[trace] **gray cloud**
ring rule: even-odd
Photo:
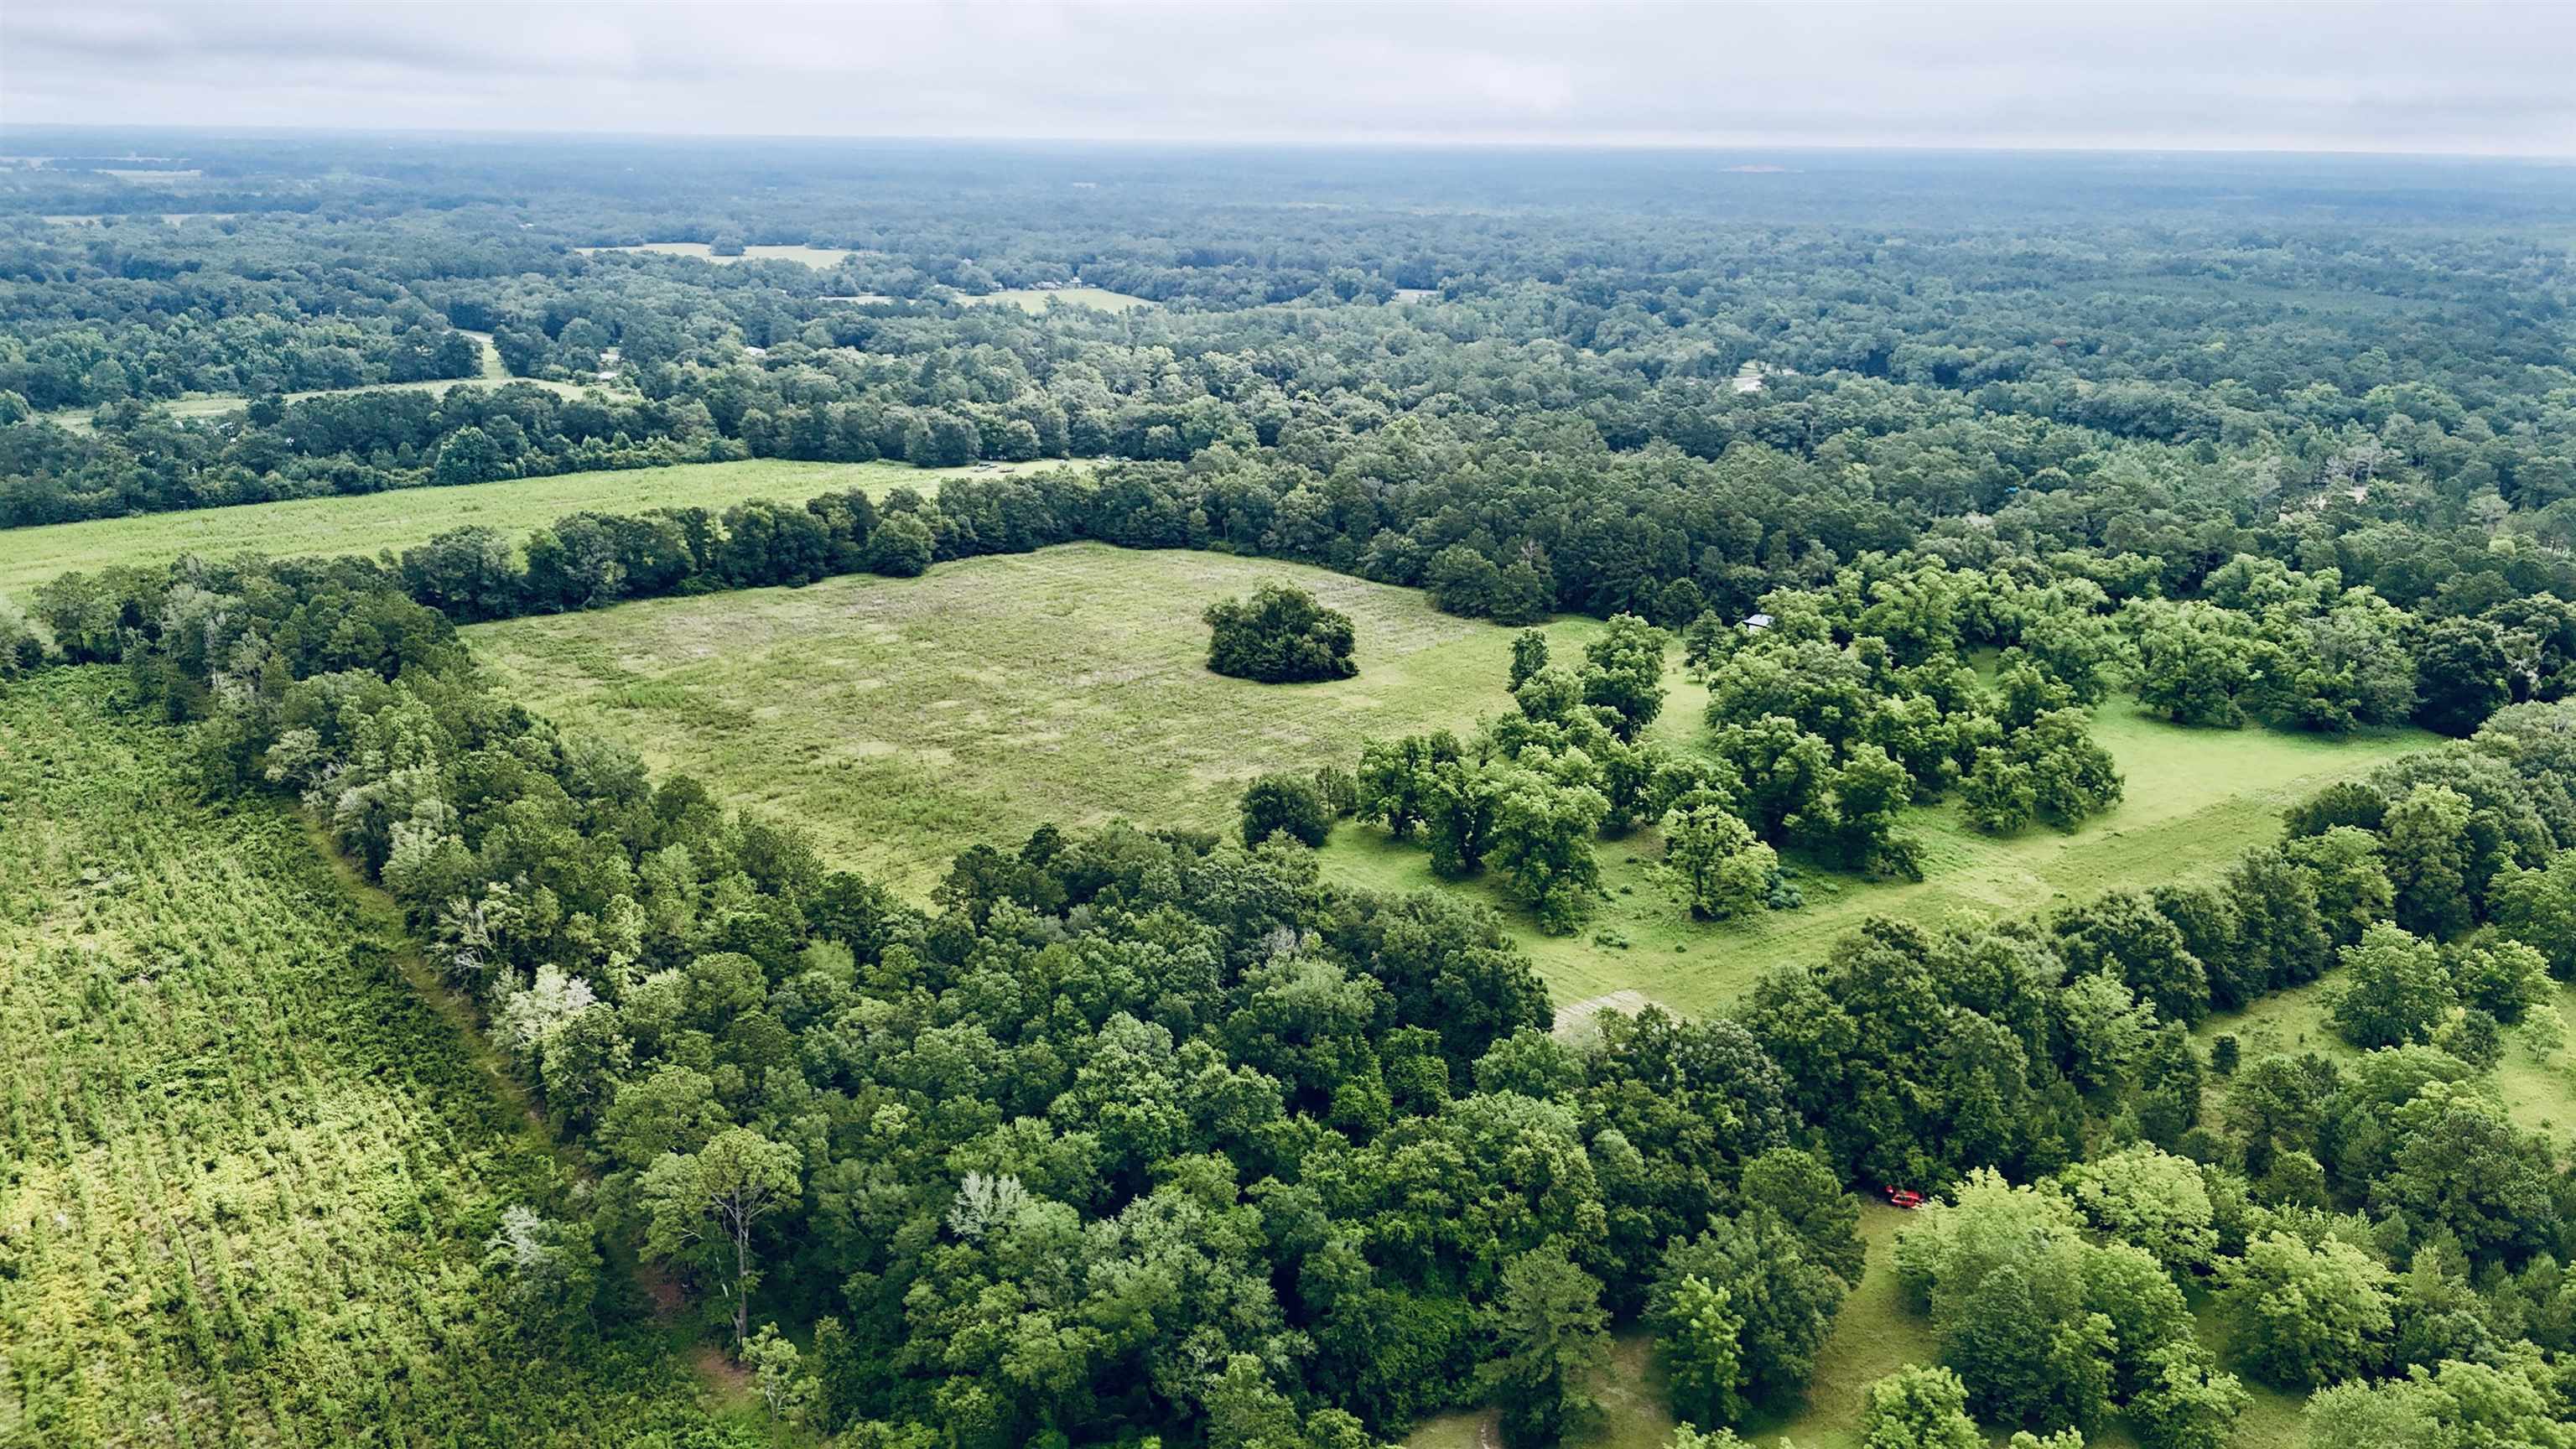
[[[0,11],[0,122],[1187,140],[2326,149],[2571,156],[2576,147],[2576,8],[2564,4],[2096,3],[1453,4],[1103,3],[454,3],[10,0]]]

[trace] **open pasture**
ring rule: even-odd
[[[692,506],[720,509],[754,497],[797,502],[831,491],[863,488],[876,498],[907,485],[929,494],[942,476],[968,474],[972,469],[917,469],[901,463],[841,464],[762,459],[644,469],[591,471],[446,488],[421,488],[132,516],[0,531],[0,598],[23,604],[33,587],[57,575],[122,563],[152,564],[186,553],[215,559],[250,550],[277,556],[372,554],[409,547],[450,529],[477,524],[516,536],[574,511],[639,512],[650,508]]]
[[[263,795],[209,806],[180,768],[177,732],[115,709],[116,670],[63,670],[0,687],[0,1317],[0,1443],[28,1446],[486,1443],[499,1423],[517,1444],[627,1442],[704,1418],[691,1377],[650,1332],[611,1329],[554,1349],[524,1337],[483,1276],[484,1241],[510,1205],[560,1213],[568,1175],[525,1106],[443,995],[425,994],[391,903],[353,887],[322,855],[289,803]]]
[[[477,657],[500,672],[511,695],[565,725],[595,728],[635,747],[656,767],[694,773],[725,798],[807,825],[832,863],[860,868],[919,894],[935,883],[955,853],[979,841],[1012,848],[1039,824],[1090,825],[1123,815],[1144,825],[1230,826],[1242,782],[1262,771],[1353,764],[1363,738],[1456,726],[1503,707],[1510,630],[1436,613],[1421,594],[1288,563],[1188,552],[1138,552],[1080,543],[1023,555],[943,563],[918,580],[845,577],[810,586],[641,602],[595,613],[508,621],[466,630]],[[1206,670],[1205,607],[1270,579],[1294,582],[1355,619],[1360,675],[1348,681],[1278,687],[1221,677]],[[1581,620],[1556,626],[1567,650],[1595,626]]]

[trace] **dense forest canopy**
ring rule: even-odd
[[[2506,1044],[2563,1029],[2547,998],[2576,966],[2576,352],[2568,310],[2576,185],[2561,168],[2360,158],[1328,151],[56,134],[0,171],[0,529],[313,497],[740,458],[1039,465],[889,492],[568,516],[521,538],[468,524],[382,558],[198,560],[59,578],[0,626],[0,674],[118,669],[124,702],[175,727],[177,769],[213,798],[285,794],[391,899],[440,984],[470,998],[582,1182],[500,1222],[482,1291],[543,1346],[637,1311],[601,1281],[643,1262],[751,1372],[780,1422],[870,1449],[1101,1445],[1361,1449],[1446,1409],[1491,1404],[1515,1447],[1583,1430],[1611,1328],[1650,1333],[1688,1445],[1796,1402],[1864,1266],[1856,1189],[1930,1192],[1895,1256],[1940,1357],[1870,1390],[1872,1446],[1979,1443],[1967,1417],[2059,1447],[2119,1425],[2152,1449],[2223,1445],[2258,1384],[2316,1394],[2314,1442],[2566,1447],[2576,1410],[2576,1188],[2565,1139],[2516,1120],[2493,1081]],[[459,624],[871,572],[889,577],[1081,539],[1283,557],[1419,589],[1447,612],[1521,625],[1568,611],[1606,620],[1578,660],[1524,634],[1508,660],[1512,707],[1471,730],[1374,741],[1345,769],[1256,780],[1236,840],[1135,823],[978,844],[924,902],[823,864],[796,829],[511,701],[459,643]],[[1978,831],[2077,830],[2125,790],[2090,723],[2114,696],[2177,726],[2341,734],[2420,724],[2452,739],[2301,803],[2214,879],[2103,893],[1980,923],[1873,920],[1816,968],[1769,971],[1727,1014],[1605,1013],[1578,1038],[1501,916],[1457,891],[1359,891],[1326,879],[1312,848],[1348,819],[1426,844],[1440,880],[1483,875],[1549,932],[1576,930],[1600,891],[1593,846],[1653,826],[1679,907],[1709,922],[1800,908],[1789,864],[1847,881],[1924,875],[1906,812],[1953,799]],[[1352,626],[1297,594],[1210,610],[1212,667],[1263,680],[1347,677]],[[2325,981],[2334,1051],[2195,1036],[2202,1022]],[[1657,734],[1672,656],[1708,701],[1685,746]]]

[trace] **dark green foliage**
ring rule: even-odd
[[[1455,737],[1444,733],[1389,741],[1370,740],[1363,748],[1355,777],[1355,814],[1359,819],[1383,824],[1397,840],[1405,839],[1431,814],[1439,779],[1438,766],[1458,760],[1462,749]]]
[[[2415,718],[2427,727],[2451,735],[2466,735],[2512,698],[2503,631],[2492,623],[2475,619],[2446,619],[2429,626],[2420,647],[2416,687],[2421,699]]]
[[[1246,789],[1240,802],[1240,834],[1247,845],[1257,845],[1279,831],[1307,846],[1320,849],[1328,838],[1335,814],[1322,789],[1310,779],[1280,774],[1259,776]]]
[[[1263,584],[1249,600],[1225,600],[1211,606],[1204,617],[1212,630],[1208,666],[1217,673],[1269,683],[1297,682],[1351,678],[1358,670],[1352,657],[1353,633],[1349,617],[1321,606],[1306,591],[1285,585]]]
[[[1668,636],[1636,615],[1620,614],[1610,619],[1607,630],[1585,646],[1585,664],[1581,674],[1584,704],[1609,709],[1615,717],[1614,731],[1623,739],[1632,738],[1659,715],[1664,697],[1662,679]],[[1517,674],[1521,660],[1516,648],[1513,671]]]
[[[1568,1259],[1563,1249],[1551,1246],[1521,1254],[1504,1266],[1500,1293],[1491,1310],[1491,1330],[1501,1352],[1487,1367],[1484,1378],[1501,1410],[1503,1439],[1513,1449],[1543,1449],[1591,1426],[1599,1414],[1597,1380],[1607,1365],[1607,1321],[1598,1304],[1600,1284]]]
[[[1517,692],[1523,684],[1548,665],[1550,652],[1547,637],[1541,630],[1529,629],[1514,636],[1507,685],[1510,690]]]
[[[915,513],[891,514],[881,521],[870,536],[866,545],[866,561],[869,571],[892,577],[915,577],[927,570],[932,560],[934,546],[930,530]]]
[[[1699,1420],[1694,1410],[1735,1409],[1700,1421],[1724,1423],[1734,1418],[1743,1402],[1774,1402],[1804,1386],[1850,1284],[1831,1269],[1809,1257],[1802,1237],[1768,1207],[1756,1207],[1734,1218],[1717,1222],[1689,1241],[1676,1241],[1665,1253],[1648,1300],[1646,1319],[1667,1354],[1705,1362],[1711,1358],[1705,1345],[1720,1316],[1733,1330],[1727,1373],[1703,1378],[1688,1391],[1694,1402],[1675,1402],[1676,1414]]]
[[[2230,1325],[2234,1351],[2262,1377],[2285,1386],[2308,1388],[2370,1372],[2384,1361],[2386,1340],[2393,1328],[2388,1272],[2361,1250],[2336,1239],[2312,1246],[2278,1232],[2248,1243],[2246,1254],[2223,1268],[2219,1306]]]

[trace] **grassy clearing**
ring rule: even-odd
[[[60,574],[120,563],[151,565],[188,552],[213,559],[251,550],[278,556],[365,554],[415,545],[442,531],[474,524],[518,535],[579,509],[630,512],[659,507],[698,506],[719,509],[755,497],[799,502],[828,491],[862,488],[878,498],[902,485],[930,493],[942,476],[971,474],[971,469],[927,470],[896,463],[842,464],[763,459],[647,469],[594,471],[449,488],[422,488],[153,514],[0,531],[0,597],[23,601],[36,585]]]
[[[492,333],[462,329],[455,329],[474,339],[481,351],[481,367],[479,375],[482,380],[499,382],[511,380],[511,375],[499,357]]]
[[[1802,909],[1717,925],[1693,923],[1653,879],[1661,847],[1650,827],[1598,847],[1608,899],[1583,933],[1566,939],[1543,936],[1515,913],[1517,932],[1562,1002],[1633,988],[1685,1012],[1720,1008],[1768,965],[1819,961],[1832,942],[1871,914],[1888,914],[1936,925],[1953,920],[1987,921],[2089,897],[2102,891],[2207,876],[2277,831],[2279,810],[2316,789],[2435,742],[2420,731],[2393,731],[2339,740],[2262,730],[2188,730],[2154,721],[2116,699],[2097,715],[2096,732],[2127,775],[2124,804],[2071,836],[2039,827],[2001,840],[1968,827],[1953,802],[1914,812],[1907,826],[1925,840],[1926,879],[1919,883],[1874,883],[1808,869],[1800,881],[1808,902]],[[1342,879],[1390,890],[1434,885],[1425,849],[1391,842],[1382,830],[1345,827],[1326,849],[1327,869]],[[1679,745],[1698,736],[1705,693],[1677,680],[1656,730]]]
[[[656,242],[632,246],[575,248],[585,254],[617,252],[644,253],[693,257],[720,265],[759,260],[781,260],[798,262],[818,270],[832,269],[857,252],[850,249],[821,248],[804,245],[747,245],[742,255],[717,256],[713,254],[710,244],[695,242]]]
[[[1003,304],[1017,306],[1030,313],[1044,313],[1052,301],[1059,301],[1068,306],[1082,307],[1116,313],[1156,305],[1149,299],[1088,286],[1071,286],[1058,288],[1006,289],[978,296],[961,297],[959,301],[970,304]]]
[[[1123,815],[1143,823],[1221,828],[1231,821],[1241,782],[1266,769],[1353,763],[1365,736],[1461,726],[1504,706],[1509,630],[1436,613],[1422,595],[1291,563],[1073,544],[1032,554],[944,563],[919,580],[844,577],[807,587],[642,602],[595,613],[503,622],[466,631],[478,656],[501,672],[511,695],[564,724],[593,727],[636,746],[655,766],[692,772],[730,799],[806,823],[831,861],[861,868],[917,892],[934,884],[956,852],[979,841],[1014,846],[1039,823],[1087,824]],[[1272,687],[1213,675],[1205,667],[1205,606],[1271,579],[1294,581],[1355,618],[1361,673],[1351,681]],[[1595,627],[1584,621],[1556,626],[1569,646]]]
[[[484,1442],[505,1423],[513,1443],[624,1442],[703,1419],[688,1373],[641,1330],[610,1329],[570,1360],[520,1336],[483,1283],[482,1245],[506,1205],[555,1202],[567,1176],[521,1102],[496,1088],[478,1044],[404,975],[399,920],[382,900],[352,893],[280,801],[204,805],[174,763],[176,733],[113,710],[114,670],[60,670],[0,688],[0,1252],[0,1443],[35,1446]],[[353,955],[360,941],[384,944],[380,957]]]
[[[2243,1011],[2217,1015],[2202,1023],[2193,1033],[2205,1050],[2218,1035],[2237,1035],[2247,1062],[2274,1051],[2295,1053],[2311,1051],[2349,1063],[2362,1055],[2337,1034],[2328,1018],[2336,974],[2330,971],[2325,979],[2257,1001]],[[2505,1105],[2519,1126],[2563,1139],[2576,1124],[2576,1057],[2563,1047],[2547,1052],[2538,1051],[2522,1030],[2506,1030],[2506,1051],[2493,1079]],[[2568,1021],[2576,1021],[2576,984],[2552,982],[2549,1000]],[[2213,1121],[2223,1116],[2228,1083],[2213,1079],[2208,1089],[2203,1117]]]
[[[1756,1411],[1740,1429],[1748,1445],[1794,1444],[1799,1449],[1863,1449],[1861,1418],[1869,1385],[1909,1364],[1939,1363],[1939,1348],[1929,1318],[1905,1297],[1894,1266],[1895,1236],[1907,1213],[1865,1200],[1860,1224],[1867,1251],[1864,1275],[1841,1309],[1802,1401]],[[1633,1330],[1618,1336],[1603,1393],[1605,1418],[1594,1434],[1567,1442],[1566,1449],[1664,1449],[1675,1426],[1649,1334]],[[2252,1402],[2237,1424],[2234,1449],[2287,1449],[2304,1441],[2303,1398],[2249,1380]],[[1445,1415],[1423,1422],[1405,1441],[1406,1449],[1499,1449],[1498,1416],[1488,1410]],[[2086,1442],[2096,1449],[2136,1449],[2137,1439],[2127,1423],[2116,1418]],[[2195,1304],[2202,1341],[2223,1354],[2224,1335],[2204,1296]]]
[[[1847,1300],[1821,1353],[1805,1401],[1757,1414],[1742,1430],[1749,1439],[1767,1442],[1783,1434],[1802,1449],[1861,1449],[1859,1421],[1868,1385],[1908,1364],[1936,1363],[1938,1352],[1928,1320],[1904,1303],[1894,1267],[1895,1232],[1907,1214],[1872,1202],[1863,1206],[1861,1228],[1868,1252],[1863,1280]],[[1647,1333],[1620,1334],[1604,1391],[1604,1420],[1595,1434],[1569,1442],[1568,1449],[1663,1449],[1674,1428],[1663,1377]],[[1501,1443],[1496,1417],[1491,1410],[1445,1415],[1425,1422],[1405,1441],[1409,1449],[1491,1449]]]

